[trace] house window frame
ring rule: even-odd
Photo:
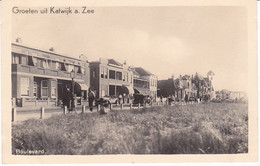
[[[30,91],[30,87],[29,78],[25,77],[22,77],[21,80],[21,96],[29,96]],[[25,79],[26,81],[27,87],[25,87]],[[27,91],[26,92],[26,93],[23,92]]]
[[[41,81],[41,97],[45,98],[48,97],[48,88],[49,90],[48,85],[48,80],[42,80]],[[46,90],[46,96],[43,96],[43,90]],[[44,83],[46,81],[46,85],[48,86],[44,87],[43,86],[43,81]]]
[[[56,86],[57,82],[53,80],[51,82],[51,96],[52,98],[56,98],[57,96],[57,84]],[[54,91],[54,96],[53,94]]]
[[[37,82],[34,82],[33,87],[33,96],[36,97],[37,97],[38,87],[37,86]]]

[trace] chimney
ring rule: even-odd
[[[55,51],[54,47],[52,47],[48,50],[54,52]]]
[[[17,43],[22,43],[22,41],[20,37],[19,36],[16,40]]]
[[[82,54],[78,57],[83,61],[87,61],[88,59],[86,55]]]

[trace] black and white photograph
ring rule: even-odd
[[[129,3],[104,5],[98,3],[58,4],[15,3],[8,5],[10,37],[6,43],[8,50],[1,57],[9,57],[3,61],[2,71],[9,70],[7,78],[10,84],[5,92],[9,97],[1,104],[7,105],[3,111],[10,128],[8,139],[10,157],[21,158],[56,156],[65,158],[56,162],[66,162],[66,157],[80,156],[84,157],[99,156],[116,158],[122,156],[143,157],[149,162],[148,156],[155,159],[158,155],[168,157],[167,161],[175,162],[172,158],[186,156],[192,161],[197,154],[201,161],[211,156],[211,161],[228,161],[255,160],[257,140],[252,134],[258,133],[255,127],[249,130],[249,126],[257,125],[257,99],[256,50],[256,41],[253,34],[255,29],[251,25],[252,21],[250,7],[257,7],[251,1],[238,4],[233,5],[218,3],[214,5],[198,3],[194,5],[177,5]],[[5,82],[2,78],[3,91]],[[130,158],[127,162],[136,161]],[[221,158],[216,160],[215,155]]]

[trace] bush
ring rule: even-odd
[[[248,153],[248,120],[247,105],[242,103],[206,103],[208,104],[178,106],[170,107],[171,106],[145,108],[133,110],[113,111],[106,115],[99,115],[98,113],[86,114],[79,114],[59,115],[43,120],[26,120],[23,124],[13,125],[12,132],[12,150],[14,155],[16,149],[27,150],[45,150],[46,154],[75,154],[79,155],[94,154],[212,154],[235,153]]]

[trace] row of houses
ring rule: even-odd
[[[17,39],[15,43],[12,43],[12,64],[11,68],[12,74],[12,97],[13,105],[25,107],[28,106],[40,106],[44,105],[55,106],[59,105],[64,93],[63,93],[67,88],[72,89],[72,86],[77,98],[77,104],[87,104],[87,92],[90,87],[95,93],[97,98],[105,96],[117,96],[120,94],[132,95],[135,93],[140,93],[148,95],[153,98],[157,98],[157,76],[147,71],[141,67],[135,67],[131,66],[126,63],[120,63],[113,59],[100,59],[96,61],[89,62],[84,55],[80,55],[79,58],[74,58],[58,53],[52,48],[48,50],[39,49],[22,44],[20,39]]]
[[[247,96],[245,92],[239,91],[231,91],[224,89],[220,91],[216,91],[216,99],[219,100],[246,100],[247,98]]]
[[[213,71],[209,71],[206,77],[204,77],[197,73],[194,74],[196,75],[183,75],[185,76],[180,75],[179,77],[175,78],[173,77],[166,80],[159,80],[158,83],[158,96],[167,97],[174,97],[175,100],[179,101],[183,101],[187,95],[188,100],[193,100],[197,99],[204,100],[209,100],[215,98],[215,95],[213,86],[212,82],[214,75]]]

